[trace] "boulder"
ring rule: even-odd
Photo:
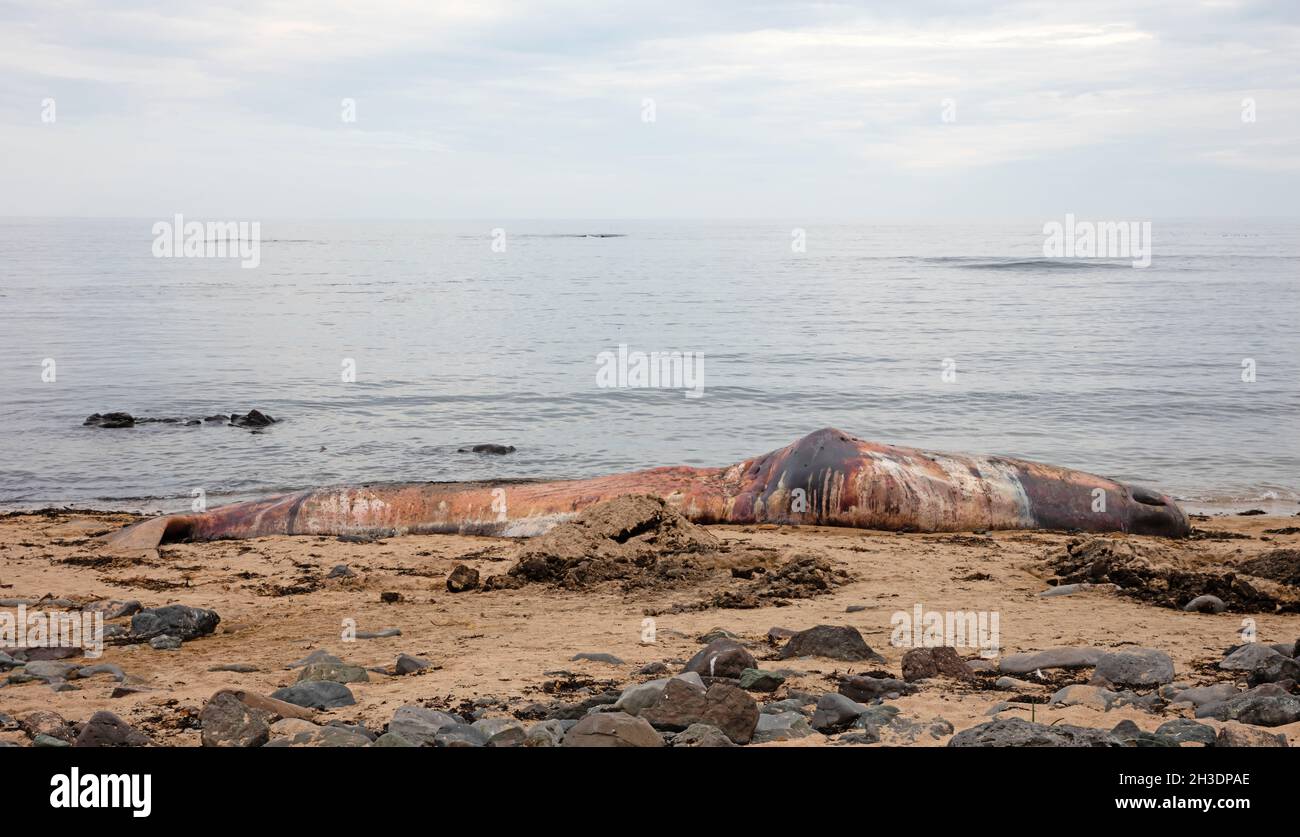
[[[782,659],[806,656],[814,656],[853,662],[882,659],[868,646],[857,629],[850,626],[819,625],[800,632],[791,637],[779,654]]]
[[[1171,658],[1166,652],[1155,649],[1135,647],[1105,654],[1098,660],[1094,674],[1115,685],[1133,687],[1152,687],[1171,682],[1174,676],[1174,666]]]

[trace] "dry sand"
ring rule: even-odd
[[[1105,590],[1042,598],[1051,571],[1045,563],[1078,537],[1059,533],[994,532],[988,535],[905,534],[826,528],[717,526],[708,530],[737,555],[819,555],[854,578],[827,594],[744,609],[672,610],[748,584],[721,566],[702,579],[630,589],[615,580],[573,590],[537,583],[514,589],[449,593],[444,578],[462,561],[487,578],[511,567],[517,545],[501,539],[436,535],[357,543],[324,537],[283,537],[163,546],[156,558],[112,558],[91,537],[135,520],[128,514],[59,513],[13,514],[0,519],[0,598],[137,599],[147,608],[175,602],[217,610],[222,620],[216,632],[173,651],[155,651],[146,644],[109,645],[98,662],[115,663],[148,691],[113,699],[110,677],[74,681],[79,690],[56,692],[38,681],[0,687],[0,712],[17,718],[35,710],[54,710],[71,721],[82,721],[107,708],[165,745],[198,745],[197,714],[212,693],[228,687],[268,694],[298,678],[286,665],[321,647],[358,666],[391,668],[399,652],[432,660],[435,669],[402,677],[371,673],[371,682],[351,684],[358,705],[321,713],[323,719],[359,720],[378,732],[404,703],[456,709],[487,695],[504,701],[501,715],[566,696],[580,700],[584,684],[620,686],[648,679],[634,673],[648,662],[665,661],[675,670],[703,646],[695,638],[719,626],[745,639],[764,668],[802,671],[766,700],[779,699],[791,688],[817,693],[834,691],[841,673],[883,668],[898,676],[904,648],[890,646],[891,615],[920,603],[928,610],[998,611],[1003,654],[1072,645],[1111,648],[1132,644],[1163,649],[1175,660],[1177,682],[1199,684],[1232,678],[1212,667],[1238,639],[1243,617],[1254,618],[1262,643],[1293,642],[1300,636],[1300,613],[1203,615],[1156,606]],[[1277,547],[1300,547],[1300,534],[1264,535],[1265,530],[1298,525],[1300,517],[1228,516],[1198,520],[1197,527],[1249,537],[1178,542],[1127,538],[1173,548],[1187,566],[1246,558]],[[990,707],[1014,694],[993,689],[991,676],[975,685],[928,680],[917,694],[893,701],[905,717],[925,721],[940,715],[959,731],[984,721]],[[773,625],[798,630],[821,624],[855,626],[887,663],[856,664],[816,658],[779,661],[766,636]],[[1102,711],[1037,705],[1035,718],[1109,729],[1126,718],[1148,731],[1180,713],[1149,714],[1131,707]],[[358,631],[400,628],[400,637],[341,641],[344,620],[354,620]],[[606,652],[626,661],[620,665],[569,659],[578,652]],[[210,667],[234,662],[258,667],[253,673],[211,672]],[[1272,729],[1300,745],[1300,723]],[[642,642],[647,613],[655,613],[655,642]],[[331,568],[343,563],[356,574],[352,578],[326,579]],[[1056,683],[1087,681],[1086,671],[1055,676]],[[942,746],[948,739],[921,735],[916,745]],[[27,745],[27,735],[11,730],[0,738]],[[793,745],[825,744],[833,740],[816,734]],[[382,603],[384,592],[400,593],[400,602]],[[1051,695],[1052,684],[1031,691]]]

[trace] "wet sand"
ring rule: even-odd
[[[0,599],[139,600],[145,608],[175,603],[213,609],[222,617],[217,631],[172,651],[153,650],[148,644],[109,644],[96,663],[116,663],[142,691],[113,699],[116,682],[105,676],[72,681],[73,689],[59,692],[38,681],[0,687],[0,713],[18,718],[37,710],[53,710],[72,722],[84,721],[98,710],[110,710],[163,745],[196,746],[201,739],[196,717],[209,697],[224,687],[268,694],[298,679],[286,665],[322,648],[352,664],[390,669],[401,652],[429,660],[435,668],[403,677],[370,672],[370,682],[350,684],[358,705],[318,713],[320,722],[338,719],[382,731],[398,707],[412,703],[463,711],[477,698],[498,698],[487,715],[525,714],[525,707],[650,679],[635,672],[648,663],[665,662],[673,672],[704,646],[696,638],[718,627],[741,637],[764,669],[790,668],[800,672],[760,701],[779,700],[790,691],[833,692],[844,673],[880,669],[899,677],[903,649],[890,644],[891,616],[899,610],[997,611],[1002,654],[1064,646],[1118,647],[1131,644],[1162,649],[1174,658],[1175,682],[1197,685],[1233,678],[1213,667],[1239,639],[1243,618],[1254,619],[1261,643],[1294,643],[1300,635],[1300,613],[1190,613],[1146,603],[1106,589],[1042,598],[1052,572],[1046,562],[1081,537],[1064,533],[906,534],[812,527],[707,527],[728,548],[787,556],[814,553],[853,578],[822,596],[774,601],[749,609],[682,608],[748,583],[720,565],[704,579],[634,588],[612,581],[570,590],[538,582],[517,588],[449,593],[444,579],[461,562],[487,576],[502,574],[514,563],[516,544],[502,539],[440,535],[398,537],[376,542],[349,542],[327,537],[270,537],[253,540],[167,545],[154,557],[116,557],[101,550],[94,536],[137,520],[129,514],[73,513],[13,514],[0,519]],[[1269,535],[1264,530],[1300,526],[1300,517],[1223,515],[1195,521],[1200,529],[1245,536],[1183,541],[1114,537],[1171,548],[1186,567],[1238,561],[1279,547],[1300,548],[1300,533]],[[940,716],[959,731],[983,722],[992,706],[1016,694],[994,688],[991,674],[969,684],[937,679],[921,682],[918,693],[890,701],[905,717],[924,722]],[[855,626],[885,663],[851,663],[816,657],[780,660],[767,634],[775,625],[797,631],[820,624]],[[1032,709],[1037,720],[1109,729],[1126,718],[1146,730],[1191,712],[1039,706]],[[1046,696],[1065,682],[1088,682],[1088,670],[1051,673],[1053,682],[1021,691]],[[343,642],[346,619],[361,632],[400,628],[401,636]],[[837,738],[818,735],[760,746],[833,744]],[[613,654],[622,664],[570,659],[582,652]],[[1268,729],[1300,745],[1300,723]],[[950,736],[921,734],[915,746],[943,746]],[[0,740],[29,745],[25,732],[0,731]],[[227,663],[257,667],[249,673],[209,671]],[[648,614],[654,614],[654,642],[643,642]],[[336,565],[348,565],[352,577],[326,578]],[[385,592],[401,595],[393,604],[380,600]],[[978,649],[958,649],[962,657],[975,658]]]

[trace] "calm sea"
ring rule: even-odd
[[[0,225],[0,507],[75,505],[154,509],[187,508],[195,488],[213,502],[333,482],[584,476],[664,464],[720,465],[766,451],[828,424],[874,440],[945,450],[999,453],[1056,463],[1150,485],[1186,499],[1291,504],[1300,498],[1300,229],[1292,222],[1155,221],[1152,266],[1135,270],[1127,260],[1044,260],[1042,220],[991,224],[846,224],[727,222],[261,222],[260,266],[244,270],[237,259],[153,257],[153,220],[7,220]],[[681,390],[598,388],[596,358],[622,344],[631,350],[703,353],[703,398],[687,398]],[[89,413],[121,410],[140,416],[188,418],[260,408],[281,421],[261,435],[225,426],[148,425],[115,430],[82,427]],[[458,447],[483,442],[513,444],[518,451],[505,457],[457,453]],[[793,252],[794,227],[806,231],[806,252]],[[1254,382],[1242,381],[1246,360],[1254,361]],[[356,381],[342,380],[350,359]]]

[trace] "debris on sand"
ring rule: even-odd
[[[1093,537],[1071,540],[1063,554],[1049,556],[1048,563],[1061,584],[1109,582],[1119,585],[1121,594],[1166,607],[1181,609],[1200,597],[1215,596],[1232,612],[1300,612],[1300,553],[1296,550],[1275,550],[1237,564],[1201,563],[1191,566],[1190,555],[1168,545],[1110,537]]]

